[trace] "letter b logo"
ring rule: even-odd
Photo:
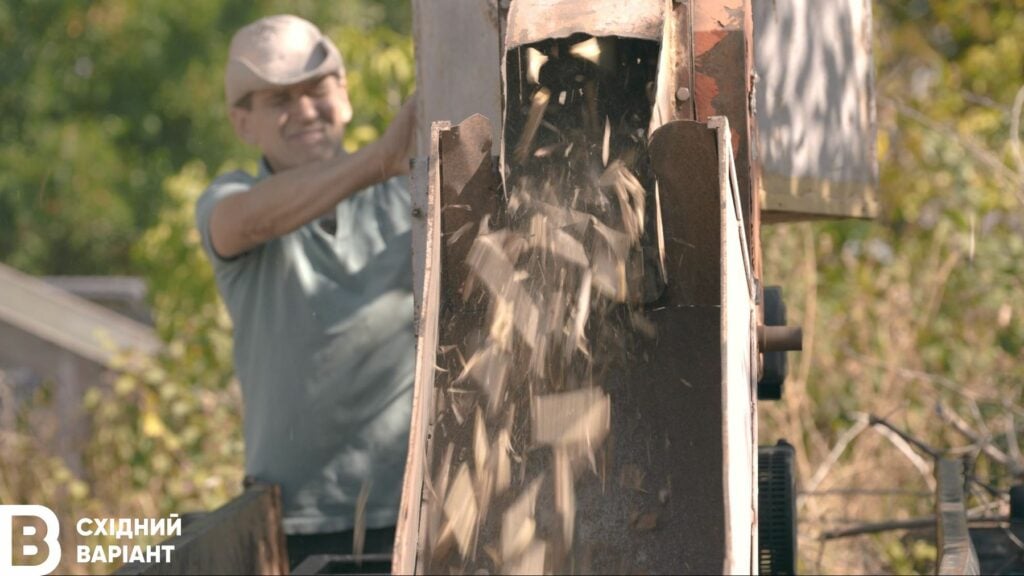
[[[61,550],[58,542],[59,524],[57,517],[49,508],[38,505],[0,505],[0,574],[15,576],[42,576],[51,572],[57,567],[61,558]],[[18,538],[24,543],[23,537],[34,537],[33,541],[45,544],[46,550],[46,558],[41,564],[14,566],[13,561],[14,539],[14,517],[35,517],[44,521],[46,532],[40,539],[34,526],[23,525]],[[40,554],[39,545],[22,543],[22,555],[33,556]]]

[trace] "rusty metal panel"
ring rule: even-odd
[[[748,58],[746,20],[750,0],[693,0],[694,90],[696,120],[706,123],[712,116],[726,116],[730,125],[740,197],[744,214],[752,216],[746,221],[748,238],[757,238],[752,226],[755,221],[752,196],[750,150],[749,87],[751,64]]]
[[[691,120],[695,119],[693,92],[692,0],[671,3],[671,9],[665,9],[662,34],[656,97],[649,133],[653,133],[660,126],[673,120]]]
[[[417,93],[419,100],[419,154],[426,156],[429,152],[430,125],[436,121],[460,122],[478,112],[495,122],[501,119],[501,49],[502,39],[499,32],[501,16],[497,0],[413,0],[414,32],[417,56]]]
[[[662,33],[662,13],[666,0],[632,0],[625,4],[619,0],[513,0],[509,9],[505,48],[509,49],[553,38],[564,38],[576,33],[583,33],[598,37],[615,36],[660,41]]]
[[[876,124],[871,43],[872,36],[870,0],[777,0],[754,2],[754,38],[755,68],[758,76],[756,102],[759,153],[762,171],[761,204],[764,222],[830,217],[872,218],[878,212],[877,193]]]
[[[662,225],[665,242],[667,284],[664,310],[653,309],[650,317],[658,324],[659,344],[652,353],[663,362],[644,367],[651,389],[648,410],[660,405],[663,418],[676,411],[679,421],[667,430],[676,464],[672,472],[673,498],[680,513],[690,517],[680,528],[679,540],[693,545],[682,568],[690,572],[721,573],[725,554],[724,465],[721,443],[723,431],[721,341],[707,336],[721,333],[720,237],[721,223],[718,161],[714,131],[696,122],[678,122],[665,125],[651,137],[651,161],[658,178],[662,209]]]

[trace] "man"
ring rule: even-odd
[[[282,486],[285,525],[292,567],[311,553],[348,552],[359,514],[366,523],[366,552],[390,552],[398,509],[410,419],[414,355],[409,192],[398,176],[406,172],[414,137],[415,109],[406,104],[381,139],[350,155],[341,148],[344,131],[352,116],[343,62],[334,44],[311,23],[294,16],[282,15],[260,19],[235,33],[224,78],[230,120],[238,136],[263,154],[258,175],[237,171],[217,178],[196,203],[197,224],[221,294],[233,320],[235,369],[243,392],[246,471],[248,479]]]

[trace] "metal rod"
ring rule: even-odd
[[[796,326],[773,326],[759,325],[757,329],[757,334],[760,352],[798,351],[802,349],[802,327]]]

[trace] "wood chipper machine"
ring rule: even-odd
[[[294,570],[306,574],[371,572],[416,573],[794,573],[796,556],[793,448],[784,442],[758,448],[757,401],[781,397],[787,351],[800,348],[800,329],[787,327],[781,291],[762,284],[761,225],[818,218],[870,218],[877,210],[870,0],[413,0],[421,142],[412,174],[417,363],[410,444],[393,558],[312,556]],[[172,564],[126,564],[120,574],[209,573],[287,573],[277,486],[256,485],[218,511],[201,516],[176,539]]]
[[[756,400],[779,398],[785,376],[785,351],[800,349],[800,329],[786,326],[780,291],[761,284],[761,224],[815,218],[870,217],[876,209],[870,11],[868,0],[629,0],[516,0],[506,1],[419,0],[414,2],[422,150],[412,169],[418,348],[413,423],[393,567],[394,573],[787,573],[795,568],[792,448],[784,443],[758,450]]]

